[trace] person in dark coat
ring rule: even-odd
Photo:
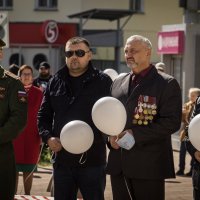
[[[0,199],[5,200],[14,200],[15,188],[16,170],[14,153],[13,146],[12,142],[23,129],[25,127],[27,118],[27,97],[23,86],[21,82],[18,77],[11,73],[12,72],[7,71],[0,66]],[[3,51],[2,47],[6,45],[0,38],[0,61],[3,57]]]
[[[91,62],[92,54],[89,43],[85,38],[79,37],[75,37],[68,40],[65,47],[66,65],[55,74],[50,80],[44,93],[44,97],[38,116],[38,124],[39,132],[44,143],[47,143],[50,148],[55,153],[54,174],[53,172],[54,182],[54,192],[55,200],[73,200],[77,199],[78,187],[83,196],[83,199],[92,200],[103,200],[104,198],[105,181],[106,149],[106,139],[102,133],[96,128],[92,120],[91,112],[92,108],[96,101],[103,97],[110,95],[110,89],[112,82],[111,78],[107,75],[93,67]],[[74,120],[80,120],[85,122],[92,128],[94,135],[94,141],[90,149],[82,154],[73,154],[67,151],[62,147],[60,139],[60,133],[64,125]]]
[[[171,141],[171,135],[179,129],[181,124],[182,103],[181,96],[181,91],[178,82],[171,76],[165,73],[158,72],[154,65],[150,64],[150,60],[152,47],[151,42],[145,37],[138,35],[133,35],[127,39],[124,49],[125,58],[127,65],[131,70],[131,72],[116,79],[113,84],[111,92],[112,96],[120,100],[126,108],[127,114],[127,122],[125,126],[124,131],[117,136],[109,136],[110,146],[110,150],[108,158],[107,172],[111,177],[111,182],[114,200],[123,200],[128,199],[145,200],[149,199],[156,200],[163,200],[165,195],[165,178],[175,178],[173,157]],[[127,132],[132,135],[135,142],[130,150],[125,149],[118,142]]]
[[[188,135],[188,127],[186,127],[186,136],[185,140],[186,148],[187,150],[194,160],[192,172],[192,176],[193,190],[193,196],[194,200],[200,200],[200,151],[195,148],[190,141]],[[196,115],[200,114],[200,95],[196,100],[194,108],[192,115],[190,119],[190,122]]]
[[[16,75],[17,76],[18,75],[19,67],[19,66],[15,64],[11,64],[8,69],[8,71],[9,71]]]
[[[50,67],[49,63],[48,63],[44,61],[45,62],[41,62],[39,66],[39,76],[33,80],[33,86],[35,86],[41,89],[41,90],[43,93],[45,89],[46,89],[48,81],[49,81],[52,76],[50,71]]]

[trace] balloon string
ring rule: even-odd
[[[124,176],[124,178],[125,184],[129,195],[130,199],[133,200],[132,195],[131,197],[131,192],[130,191],[126,180]]]
[[[56,157],[57,156],[56,152],[52,152],[51,155],[50,159],[50,163],[53,164],[55,163]]]
[[[86,162],[87,158],[87,152],[84,152],[81,156],[80,160],[79,161],[80,164],[84,164]],[[82,160],[84,157],[85,154],[85,158],[86,159]]]

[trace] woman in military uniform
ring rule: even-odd
[[[13,147],[12,142],[15,137],[21,132],[24,127],[26,123],[27,113],[27,109],[26,94],[23,86],[21,82],[18,77],[11,73],[7,71],[0,66],[0,200],[13,200],[14,198],[16,176],[15,161]],[[3,57],[2,47],[6,45],[0,38],[0,61]]]

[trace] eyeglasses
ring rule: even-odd
[[[21,76],[32,76],[32,73],[22,73]]]
[[[79,49],[78,50],[72,51],[65,51],[65,56],[68,58],[72,57],[74,54],[74,52],[76,56],[79,57],[84,57],[86,53],[90,52],[90,50],[86,51]]]

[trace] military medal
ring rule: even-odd
[[[157,107],[155,103],[151,105],[152,110],[153,109],[156,109]]]
[[[136,119],[140,119],[138,118],[140,117],[138,113],[134,115],[135,120]]]
[[[156,110],[152,110],[152,115],[156,115],[157,113],[157,111]]]
[[[153,119],[155,114],[157,114],[156,97],[147,96],[143,95],[140,95],[138,99],[138,104],[136,108],[135,109],[134,116],[132,122],[134,124],[143,125],[147,125],[152,122]]]
[[[148,121],[144,120],[146,121],[143,121],[144,126],[145,125],[148,125]]]
[[[151,115],[150,114],[148,118],[150,118],[148,119],[152,121],[153,120],[153,116]]]
[[[132,124],[137,124],[137,120],[135,119],[134,118],[132,122],[134,123]]]
[[[148,112],[147,109],[144,109],[143,112],[145,115],[149,113]]]
[[[152,114],[152,110],[150,109],[148,109],[148,114]]]
[[[143,114],[142,116],[141,114],[139,117],[140,120],[143,120],[144,118]]]
[[[140,106],[138,111],[141,113],[143,112],[143,110],[142,106]]]

